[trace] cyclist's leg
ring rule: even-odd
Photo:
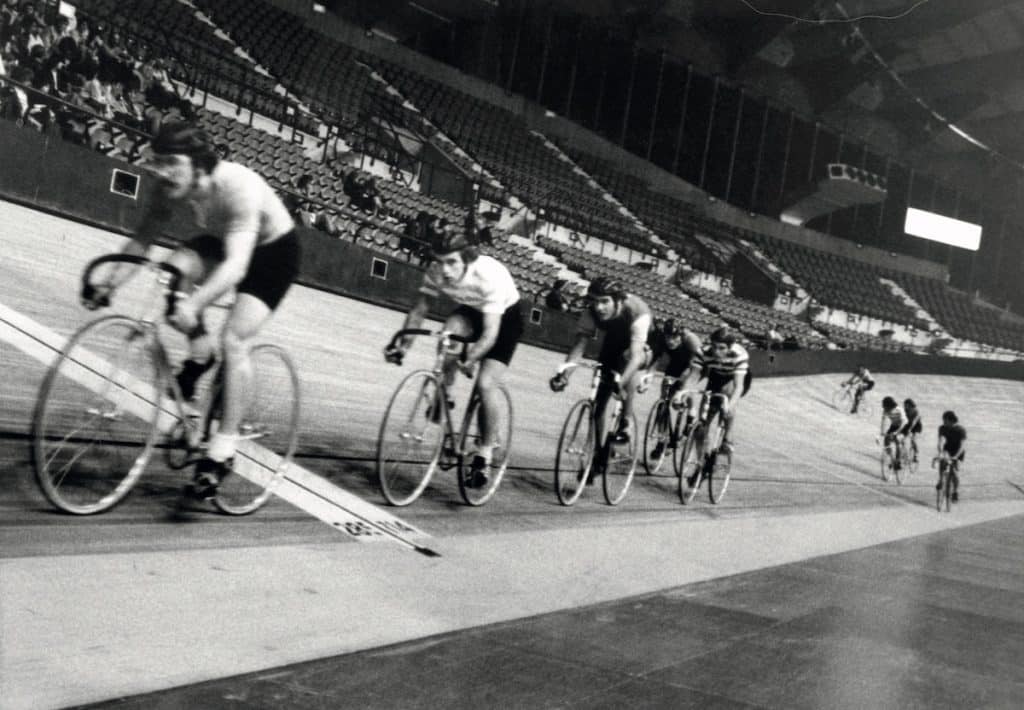
[[[481,325],[471,309],[459,305],[446,319],[444,325],[444,330],[463,337],[476,338],[479,334]],[[456,380],[457,366],[464,348],[460,344],[445,355],[444,364],[444,380],[446,387],[451,388]]]
[[[222,333],[221,342],[224,361],[224,409],[219,428],[209,445],[208,455],[214,461],[223,462],[233,457],[241,419],[244,413],[245,397],[252,387],[252,369],[250,350],[255,338],[272,313],[271,309],[264,301],[249,293],[238,293],[235,302]]]
[[[223,257],[223,248],[218,240],[209,236],[201,236],[187,242],[172,253],[166,261],[180,270],[183,276],[183,282],[179,285],[182,291],[187,292],[204,281],[206,277]],[[185,399],[191,399],[195,390],[196,382],[214,363],[215,346],[214,341],[207,331],[202,314],[199,314],[199,320],[195,329],[186,335],[189,341],[189,355],[177,376],[179,386]]]
[[[502,316],[498,335],[493,346],[481,362],[477,377],[476,386],[481,395],[480,426],[482,440],[481,455],[489,464],[495,444],[503,443],[497,440],[500,432],[503,398],[499,388],[516,349],[523,330],[523,323],[519,303],[508,308]]]

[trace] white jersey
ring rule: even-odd
[[[265,180],[259,174],[245,166],[227,161],[220,161],[212,172],[210,189],[202,194],[188,198],[197,225],[217,237],[222,238],[232,233],[244,232],[257,234],[257,246],[271,242],[294,229],[294,221],[282,201]]]
[[[480,255],[466,266],[466,270],[460,280],[454,283],[446,284],[442,276],[440,263],[435,261],[427,269],[420,292],[429,296],[436,296],[441,292],[456,302],[484,313],[501,314],[521,299],[512,275],[502,263],[490,256]]]

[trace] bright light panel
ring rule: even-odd
[[[982,231],[981,225],[971,223],[947,217],[927,211],[908,207],[906,215],[904,228],[906,233],[928,240],[936,241],[956,247],[975,251],[979,248]]]

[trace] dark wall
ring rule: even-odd
[[[739,297],[772,307],[779,292],[774,278],[742,251],[737,251],[732,258],[733,276],[732,285],[734,294]]]
[[[148,176],[132,166],[0,120],[0,198],[25,204],[120,233],[130,233],[139,219],[139,202],[109,192],[114,168],[140,174],[140,196],[152,188]],[[329,236],[311,229],[300,232],[303,254],[300,284],[402,310],[408,308],[415,298],[423,275],[420,267]],[[1001,378],[1024,380],[1024,362],[1010,363],[894,353],[832,351],[784,351],[771,354],[758,350],[751,353],[753,370],[757,377],[851,372],[859,362],[876,371]],[[540,308],[541,324],[527,323],[523,342],[566,352],[575,336],[575,316]],[[169,236],[182,237],[194,231],[185,215],[175,216]],[[373,275],[374,260],[386,263],[385,279]],[[447,314],[452,304],[435,303],[434,315]],[[524,316],[528,322],[532,304],[525,304]],[[592,355],[599,341],[594,341],[588,353]]]

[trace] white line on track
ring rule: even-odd
[[[276,495],[325,523],[359,541],[390,541],[430,556],[437,554],[415,541],[430,537],[425,532],[324,479],[293,461],[274,491]],[[49,367],[66,344],[65,338],[22,314],[0,303],[0,341],[4,341]],[[269,450],[250,442],[243,442],[239,449],[235,472],[254,481],[265,480],[277,467],[281,457]],[[76,375],[80,383],[96,391],[107,388],[96,374],[98,360],[95,355],[77,347],[72,358],[81,366]],[[151,409],[155,394],[151,385],[126,376],[121,384],[136,396],[127,403],[141,410],[143,416]],[[159,421],[161,432],[168,433],[177,422],[177,416],[164,406]]]

